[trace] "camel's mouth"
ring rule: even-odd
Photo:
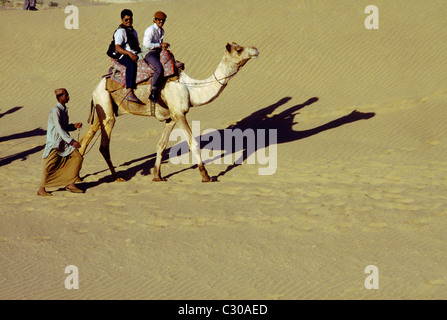
[[[260,53],[258,49],[254,47],[251,47],[250,56],[252,58],[258,58],[258,57]]]

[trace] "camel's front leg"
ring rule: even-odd
[[[196,140],[193,136],[191,129],[184,115],[176,117],[177,122],[184,133],[189,146],[191,151],[198,161],[198,167],[202,178],[202,182],[217,181],[209,176],[207,171],[201,158],[200,151],[200,147]]]
[[[165,126],[163,130],[162,135],[157,145],[157,153],[156,160],[154,168],[154,176],[153,181],[159,182],[160,181],[166,181],[166,179],[162,178],[160,169],[161,165],[162,157],[163,153],[167,146],[169,139],[169,137],[176,123],[173,119],[170,121],[165,123]]]

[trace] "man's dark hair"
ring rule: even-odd
[[[133,16],[133,15],[132,11],[128,9],[124,9],[123,11],[122,9],[121,15],[121,19],[122,19],[126,16],[134,17]]]

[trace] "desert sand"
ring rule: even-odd
[[[435,299],[447,299],[447,255],[446,244],[447,192],[446,126],[447,80],[446,35],[447,5],[444,0],[349,1],[309,0],[221,0],[165,0],[115,3],[78,1],[79,29],[65,29],[65,1],[56,5],[38,4],[39,12],[21,11],[21,3],[0,9],[0,29],[2,85],[0,89],[0,299]],[[277,130],[277,143],[255,152],[276,153],[276,172],[266,176],[258,173],[266,164],[245,162],[240,165],[207,163],[208,172],[220,182],[202,183],[194,164],[174,164],[167,155],[161,168],[167,182],[152,182],[156,145],[164,125],[154,118],[125,115],[118,117],[111,139],[111,156],[117,171],[127,182],[114,182],[96,142],[85,156],[79,186],[87,192],[80,195],[53,188],[53,197],[35,196],[42,176],[42,154],[49,110],[56,104],[53,89],[67,87],[71,97],[68,107],[71,122],[84,122],[83,130],[71,133],[76,140],[85,133],[92,91],[111,65],[105,52],[124,8],[131,9],[140,39],[157,9],[167,13],[166,39],[177,59],[185,63],[187,74],[200,80],[212,75],[223,54],[227,42],[257,47],[261,55],[246,64],[214,102],[189,110],[187,121],[200,121],[200,130],[234,128]],[[379,10],[379,29],[367,29],[365,7],[373,3]],[[78,267],[79,289],[66,290],[66,266]],[[379,289],[367,289],[365,268],[370,265],[377,266]]]

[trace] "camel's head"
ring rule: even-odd
[[[237,44],[233,42],[232,44],[227,43],[226,48],[226,52],[232,62],[236,64],[239,68],[241,67],[252,58],[257,58],[259,54],[259,53],[258,49],[252,46],[250,47],[244,47]]]

